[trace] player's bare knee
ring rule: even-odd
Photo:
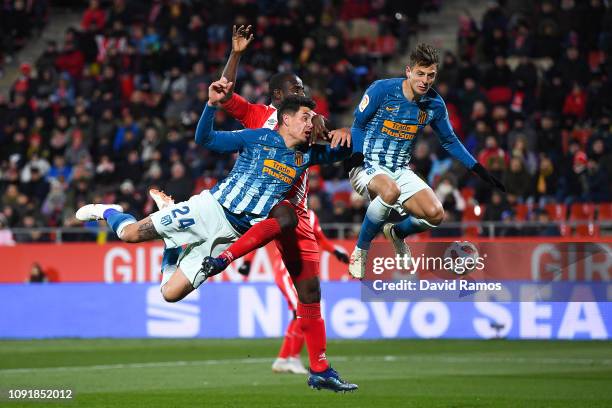
[[[300,281],[296,283],[296,289],[298,296],[299,301],[304,304],[316,303],[320,302],[321,298],[320,284],[318,278],[313,278]]]
[[[441,204],[433,205],[429,207],[425,210],[426,220],[433,225],[438,226],[443,221],[444,217],[444,210]]]
[[[399,198],[400,194],[400,190],[396,184],[390,184],[382,191],[381,191],[379,195],[384,202],[390,205],[392,205],[396,203]]]
[[[320,302],[321,298],[320,288],[316,290],[311,292],[306,292],[298,293],[298,298],[301,303],[306,304],[316,303]]]
[[[162,296],[166,302],[170,303],[174,303],[177,302],[183,298],[180,295],[179,291],[173,290],[167,284],[163,286],[161,290]]]

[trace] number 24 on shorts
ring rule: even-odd
[[[188,206],[183,206],[181,207],[172,209],[171,214],[173,218],[177,218],[178,215],[184,215],[189,214],[190,210]],[[195,222],[193,218],[181,218],[176,220],[179,222],[179,228],[181,229],[185,229],[195,224]]]

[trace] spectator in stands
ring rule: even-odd
[[[455,177],[451,174],[447,174],[441,178],[440,182],[434,192],[445,209],[453,210],[455,219],[461,219],[460,215],[466,207],[466,202],[457,188],[457,182]]]
[[[585,152],[581,150],[577,150],[573,155],[572,164],[570,169],[566,174],[564,178],[565,188],[563,192],[565,196],[565,204],[570,205],[574,202],[578,202],[582,201],[589,196],[589,187],[587,167],[588,162],[588,158]]]
[[[31,170],[30,181],[22,185],[21,191],[29,197],[35,200],[39,205],[42,204],[50,189],[49,183],[44,178],[39,169],[34,166]]]
[[[179,202],[186,201],[192,195],[194,187],[194,182],[191,176],[186,173],[185,167],[182,163],[178,162],[173,164],[171,170],[171,177],[164,189],[166,193],[174,198],[175,202]]]
[[[603,161],[605,162],[599,161],[593,158],[589,158],[587,164],[588,195],[586,197],[588,201],[599,203],[600,202],[606,202],[611,200],[610,188],[610,179],[608,178],[610,162]]]
[[[528,235],[534,235],[544,237],[557,237],[562,236],[558,225],[551,221],[549,213],[543,209],[535,209],[530,219],[531,222],[536,222],[540,224],[540,225],[531,229],[531,233]]]
[[[557,162],[561,160],[562,152],[562,141],[560,132],[555,122],[554,115],[552,112],[545,112],[540,121],[540,126],[537,132],[537,143],[538,151],[543,152],[547,152],[553,162]]]
[[[81,28],[84,30],[88,30],[99,31],[104,27],[106,18],[106,14],[104,10],[100,9],[98,0],[89,0],[89,7],[85,11],[82,18],[81,23]]]
[[[23,215],[21,223],[17,226],[26,230],[28,232],[20,232],[15,234],[15,241],[21,243],[48,242],[50,241],[48,234],[41,232],[39,228],[44,226],[42,222],[34,212],[28,212]]]
[[[347,108],[353,109],[357,88],[374,80],[383,51],[381,37],[417,27],[403,2],[379,3],[345,2],[338,6],[332,2],[320,10],[308,2],[274,3],[262,13],[263,2],[242,2],[215,14],[213,24],[205,2],[136,2],[91,0],[81,19],[83,30],[67,29],[62,53],[53,41],[36,61],[36,70],[25,71],[9,102],[0,94],[0,197],[12,196],[13,185],[17,187],[16,202],[26,199],[25,206],[55,201],[57,191],[31,198],[18,192],[30,190],[32,169],[38,167],[41,175],[66,192],[67,205],[74,205],[77,183],[70,178],[95,177],[95,182],[85,182],[90,194],[119,194],[125,165],[137,165],[144,180],[132,180],[137,194],[145,193],[149,182],[165,187],[177,161],[190,167],[185,176],[221,177],[233,161],[230,156],[202,153],[188,141],[206,98],[206,86],[225,58],[228,29],[234,21],[255,23],[257,52],[244,54],[239,74],[241,91],[250,101],[264,101],[267,90],[262,85],[273,70],[295,70],[311,87],[320,111],[331,110],[339,121]],[[448,102],[449,118],[471,152],[490,170],[504,173],[509,157],[521,158],[530,177],[528,185],[537,201],[604,200],[611,176],[609,118],[612,84],[602,63],[610,59],[612,10],[606,2],[544,1],[530,8],[536,13],[527,20],[515,1],[491,3],[481,21],[482,33],[468,11],[461,18],[458,59],[447,53],[437,86]],[[425,133],[415,148],[412,164],[421,176],[443,179],[454,166],[437,152]],[[326,212],[331,215],[334,206],[322,187],[328,177],[338,177],[335,171],[322,171],[313,183],[315,195],[319,194]],[[17,44],[13,25],[0,27],[4,51]],[[15,226],[22,214],[18,203],[4,207],[9,214],[8,224]],[[44,223],[73,224],[69,216],[56,221],[56,212],[46,209]],[[474,184],[476,201],[486,205],[494,196]],[[233,130],[237,125],[219,112],[216,127]],[[19,17],[24,1],[7,4],[2,10]],[[509,54],[517,55],[515,71],[510,72],[504,61]],[[27,17],[41,22],[45,15],[33,10]],[[371,44],[358,41],[361,35],[376,40]],[[546,60],[534,60],[530,57],[552,57],[552,68]],[[515,202],[523,193],[515,191],[508,199]],[[563,148],[567,136],[570,140],[567,156]],[[361,212],[358,202],[349,211]],[[491,92],[492,87],[502,88],[502,93]],[[400,22],[395,19],[396,12],[404,16]],[[137,161],[131,151],[141,152]]]
[[[531,195],[532,179],[530,175],[526,170],[524,166],[523,158],[519,156],[515,156],[510,159],[510,164],[503,179],[508,193],[511,194],[516,195],[519,203],[523,202]]]
[[[562,111],[564,115],[571,116],[577,119],[581,119],[585,117],[586,113],[586,103],[587,105],[586,93],[577,81],[574,81],[571,91],[565,97]]]
[[[486,207],[482,219],[484,221],[502,221],[502,213],[510,209],[505,199],[500,192],[494,191],[491,196],[491,201]]]
[[[9,228],[9,224],[6,216],[2,213],[0,213],[0,246],[8,246],[15,245],[15,241],[12,232]]]
[[[27,282],[32,283],[43,283],[48,282],[48,278],[43,269],[39,263],[35,262],[32,266],[30,272]]]
[[[534,192],[535,190],[535,195],[538,201],[542,206],[553,201],[558,191],[558,183],[559,173],[553,164],[549,156],[545,153],[541,153],[539,160],[539,167],[536,175]]]
[[[496,236],[507,237],[514,237],[524,235],[522,230],[518,225],[516,219],[516,214],[511,208],[502,212],[501,217],[502,222],[503,226],[499,228],[496,232]]]

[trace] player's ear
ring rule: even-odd
[[[411,70],[409,65],[407,65],[406,68],[406,77],[409,78],[410,78]]]

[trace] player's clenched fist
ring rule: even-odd
[[[234,83],[228,81],[224,76],[222,78],[212,83],[209,87],[209,99],[208,104],[211,106],[216,106],[221,103],[223,99],[231,89]]]

